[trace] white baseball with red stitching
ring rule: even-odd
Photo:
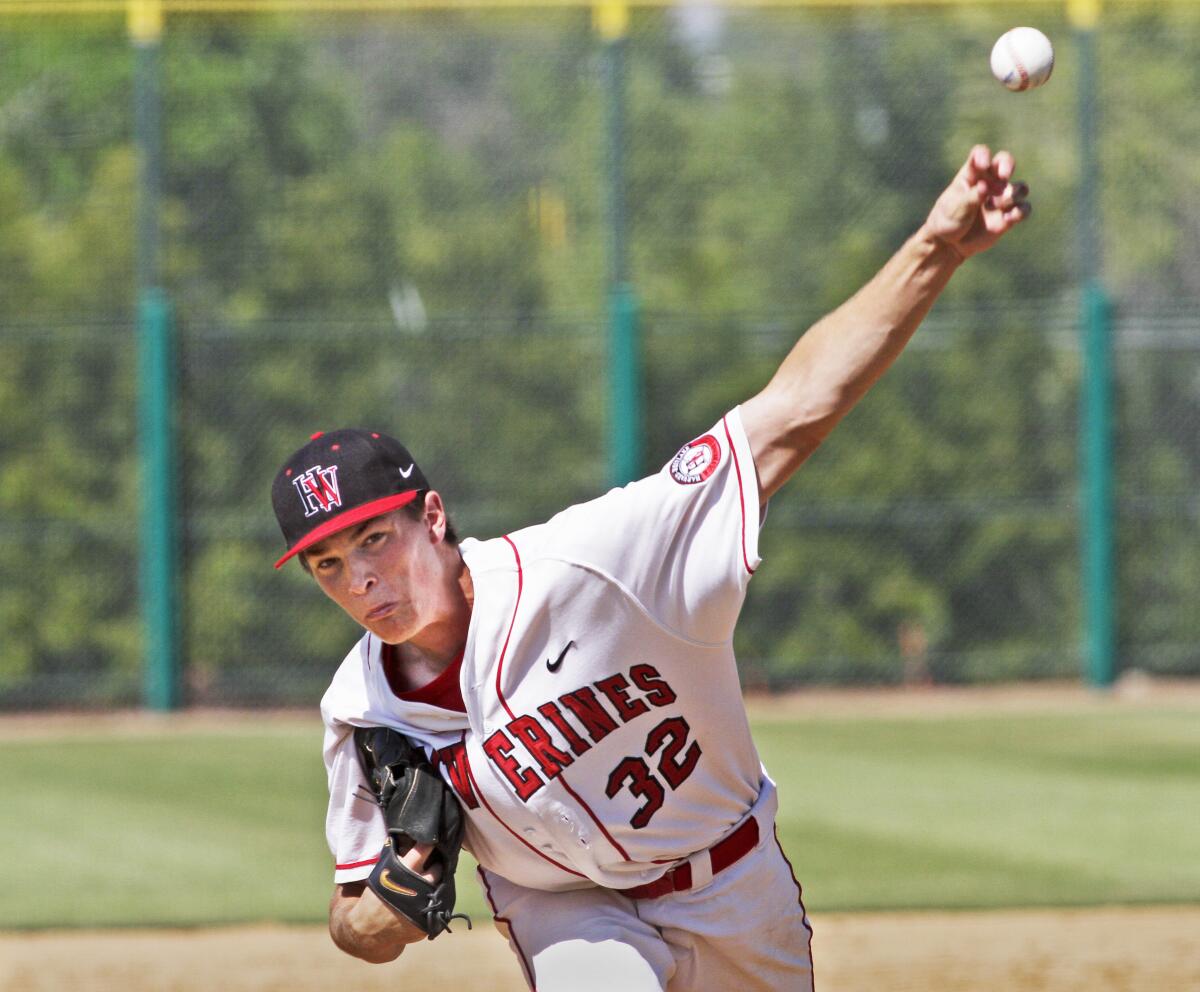
[[[1051,42],[1040,30],[1030,27],[1016,27],[1001,36],[992,49],[990,61],[992,74],[1009,90],[1022,91],[1040,86],[1050,78],[1054,65],[1054,52]]]

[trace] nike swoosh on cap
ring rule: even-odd
[[[402,477],[406,479],[410,477],[412,473],[416,463],[412,463],[408,466],[407,470],[403,469],[398,469],[398,470]]]

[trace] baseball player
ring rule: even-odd
[[[757,756],[740,694],[731,636],[751,577],[759,566],[758,533],[767,502],[898,355],[957,268],[1028,215],[1027,186],[1013,179],[1013,156],[977,145],[918,231],[865,287],[802,336],[765,389],[686,444],[659,473],[565,510],[543,524],[487,541],[456,539],[441,498],[402,444],[382,434],[350,429],[318,435],[287,460],[273,484],[273,502],[288,548],[276,567],[296,555],[327,595],[367,630],[337,671],[322,703],[329,791],[327,834],[336,862],[329,928],[338,947],[369,961],[389,961],[426,932],[392,909],[367,882],[388,858],[384,884],[397,891],[398,865],[429,880],[425,844],[398,856],[355,751],[355,727],[391,727],[420,743],[466,816],[464,845],[479,862],[479,881],[531,987],[546,992],[813,988],[809,924],[794,874],[775,834],[776,788]]]

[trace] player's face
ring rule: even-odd
[[[305,558],[321,589],[356,621],[385,642],[394,644],[413,639],[421,631],[438,622],[446,582],[442,558],[437,551],[442,539],[437,527],[426,518],[416,519],[398,510],[344,530],[306,550]]]

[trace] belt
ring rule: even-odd
[[[711,875],[715,875],[738,861],[757,846],[759,838],[759,828],[755,816],[749,816],[738,828],[706,851],[700,852],[700,856],[708,856],[711,864]],[[654,899],[676,892],[687,891],[693,887],[693,876],[691,858],[674,866],[657,880],[631,888],[620,890],[621,894],[632,899]]]

